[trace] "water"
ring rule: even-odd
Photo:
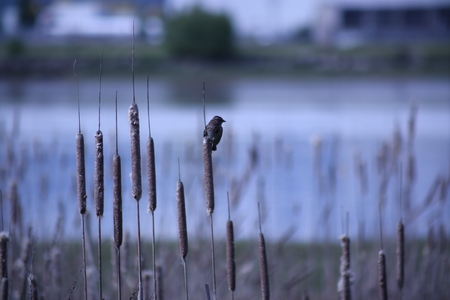
[[[224,125],[225,134],[214,156],[216,195],[215,227],[219,238],[223,235],[227,213],[227,190],[234,196],[236,192],[233,182],[245,182],[239,201],[234,202],[231,210],[238,238],[254,237],[257,233],[257,199],[261,202],[264,231],[268,239],[279,240],[284,234],[294,240],[333,238],[342,233],[345,213],[349,213],[349,234],[355,237],[360,220],[365,219],[367,235],[376,236],[378,215],[377,211],[379,179],[376,162],[382,141],[391,142],[394,130],[398,128],[403,138],[402,162],[406,165],[407,125],[412,102],[418,104],[418,114],[414,150],[417,165],[417,176],[412,195],[412,210],[420,206],[438,174],[448,180],[450,167],[450,86],[446,78],[420,78],[382,79],[376,78],[310,79],[288,78],[236,78],[206,81],[207,121],[214,115],[220,115],[227,121]],[[8,144],[17,157],[25,158],[25,173],[20,182],[20,193],[26,219],[41,237],[51,236],[56,220],[59,200],[65,213],[65,233],[78,238],[80,224],[77,209],[74,172],[75,136],[78,130],[76,86],[72,77],[56,80],[0,80],[0,118],[2,179],[0,187],[5,192],[20,166],[8,160]],[[151,133],[155,141],[157,166],[158,208],[155,213],[158,238],[176,238],[176,221],[175,188],[178,177],[177,158],[181,161],[181,173],[186,189],[188,233],[194,236],[205,236],[208,230],[202,187],[203,173],[200,147],[203,124],[201,82],[194,79],[175,80],[150,78]],[[111,161],[114,142],[114,102],[116,89],[118,93],[119,150],[123,160],[124,200],[124,225],[127,230],[135,231],[135,206],[130,196],[129,127],[127,123],[127,111],[132,99],[131,79],[127,78],[104,78],[102,84],[101,128],[105,137],[105,169],[107,189],[105,195],[104,234],[112,237]],[[98,124],[98,80],[88,79],[79,81],[81,108],[81,129],[85,136],[87,175],[93,172],[93,143]],[[418,235],[424,234],[429,226],[439,221],[449,204],[440,204],[437,195],[426,212],[409,221],[410,230]],[[399,177],[394,175],[389,184],[384,219],[386,235],[392,235],[399,217],[397,200]],[[136,99],[140,108],[142,148],[148,136],[146,103],[146,78],[136,78]],[[368,166],[369,177],[368,196],[361,197],[353,158],[357,151]],[[255,144],[259,152],[259,162],[246,182],[245,175],[249,150]],[[141,202],[143,234],[149,237],[152,221],[146,213],[147,199],[145,191]],[[313,142],[322,141],[322,158],[320,164],[320,179],[314,164],[315,156]],[[93,211],[92,178],[88,178],[88,209]],[[330,218],[324,218],[325,207],[329,208]]]

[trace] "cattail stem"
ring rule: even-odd
[[[86,239],[85,226],[85,222],[86,214],[82,214],[81,216],[82,224],[82,252],[83,264],[84,284],[84,299],[87,300],[88,296],[87,284],[87,270],[86,265],[87,267],[86,258]]]
[[[117,272],[117,299],[120,300],[121,300],[121,293],[122,295],[121,288],[121,261],[120,252],[120,248],[116,247],[116,254]]]
[[[3,207],[3,196],[1,188],[0,190],[0,224],[1,226],[0,231],[3,231],[4,229],[4,224]]]
[[[137,227],[137,242],[138,262],[138,285],[139,283],[138,299],[141,300],[143,299],[142,282],[142,263],[141,248],[141,244],[140,223],[140,218],[139,205],[139,201],[136,201],[136,207]]]
[[[216,279],[215,260],[215,249],[214,240],[213,221],[213,213],[209,214],[210,220],[211,241],[211,245],[212,261],[212,270],[213,290],[213,299],[215,300],[217,299],[216,284]]]

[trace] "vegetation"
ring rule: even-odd
[[[225,15],[218,15],[204,11],[200,8],[196,7],[190,11],[185,12],[168,19],[166,29],[166,45],[169,53],[177,57],[181,57],[220,60],[231,58],[234,53],[234,37],[232,25],[230,19]]]

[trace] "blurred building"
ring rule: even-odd
[[[328,2],[320,8],[315,29],[316,41],[321,44],[333,44],[343,46],[351,46],[370,43],[393,43],[415,41],[450,41],[450,0],[397,0],[393,1],[381,0],[336,0]]]

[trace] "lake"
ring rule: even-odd
[[[235,223],[236,238],[256,237],[257,231],[257,200],[261,203],[264,232],[268,239],[277,240],[283,237],[294,240],[334,239],[345,231],[345,216],[348,211],[350,236],[356,236],[359,224],[365,223],[365,234],[370,237],[377,237],[379,187],[382,178],[377,160],[383,141],[391,146],[395,130],[401,134],[402,146],[396,163],[406,167],[409,152],[415,157],[416,175],[411,191],[409,212],[403,215],[416,235],[425,235],[428,227],[442,220],[448,230],[448,218],[443,219],[443,211],[449,211],[448,192],[445,201],[439,201],[439,192],[433,196],[424,213],[418,213],[436,180],[450,183],[450,86],[448,78],[293,78],[246,77],[206,80],[206,121],[217,114],[225,118],[223,139],[213,154],[216,189],[215,226],[218,238],[223,237],[227,215],[227,190],[232,198],[231,216]],[[67,235],[79,237],[79,227],[75,182],[75,136],[78,131],[76,86],[73,78],[63,78],[56,80],[33,79],[13,80],[0,79],[0,162],[2,169],[0,186],[6,200],[12,178],[17,178],[26,222],[31,223],[40,238],[51,237],[56,221],[59,203],[65,220],[64,229]],[[178,175],[177,158],[181,165],[181,179],[185,182],[189,234],[200,237],[209,234],[203,192],[203,172],[201,150],[203,123],[202,100],[202,82],[187,78],[179,79],[149,78],[151,132],[155,142],[158,192],[158,208],[155,213],[158,239],[177,237],[175,191]],[[104,235],[112,236],[111,160],[114,149],[115,115],[114,99],[117,90],[118,108],[119,152],[123,160],[123,175],[124,217],[126,230],[135,230],[135,206],[130,196],[129,126],[127,120],[127,111],[132,99],[131,78],[104,77],[102,82],[101,99],[101,129],[105,137],[105,194]],[[81,128],[85,136],[88,183],[88,210],[93,210],[92,184],[94,135],[98,127],[99,80],[91,78],[79,80]],[[395,224],[400,219],[399,206],[400,175],[395,171],[389,181],[383,213],[383,225],[387,236],[395,234]],[[140,109],[142,154],[148,135],[146,100],[146,78],[136,78],[136,100]],[[360,178],[355,170],[356,152],[365,164],[368,176],[368,194],[361,193],[359,186]],[[411,150],[407,149],[409,115],[414,102],[417,107],[416,130]],[[146,213],[147,195],[144,191],[141,202],[143,234],[147,238],[151,232],[151,218]],[[250,170],[249,155],[252,146],[257,150],[257,165]],[[405,173],[403,183],[408,181]]]

